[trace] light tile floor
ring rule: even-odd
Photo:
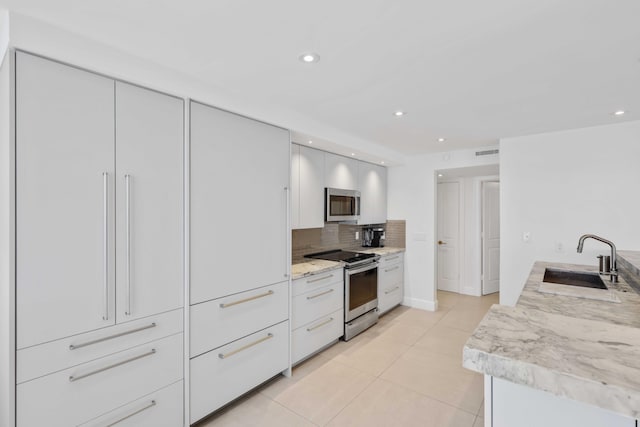
[[[292,378],[280,376],[221,411],[200,426],[361,426],[479,427],[483,427],[483,376],[462,368],[462,347],[491,305],[498,303],[498,293],[480,298],[438,291],[439,308],[437,312],[429,312],[400,306],[382,317],[377,325],[348,342],[340,342],[294,368]]]

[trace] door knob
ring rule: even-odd
[[[444,245],[447,243],[442,241],[442,240],[440,240],[436,243],[438,243],[438,245]]]

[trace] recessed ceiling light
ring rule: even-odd
[[[382,164],[385,164],[385,162],[383,161],[379,162]]]
[[[404,115],[407,114],[403,111],[398,110],[400,111],[396,111],[395,110],[394,115],[399,117]]]
[[[319,61],[321,57],[317,54],[312,52],[302,53],[298,58],[299,60],[306,63],[314,63]]]
[[[443,177],[443,174],[438,174],[438,177]]]
[[[355,153],[351,153],[351,156],[355,156]]]
[[[613,114],[617,116],[621,116],[625,114],[625,111],[623,110],[617,110],[619,111],[615,111]]]
[[[314,142],[311,140],[309,140],[308,143],[311,144]]]
[[[441,143],[446,141],[446,139],[444,138],[438,138],[438,139],[437,141]]]

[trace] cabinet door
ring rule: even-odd
[[[361,196],[361,214],[358,224],[380,224],[386,222],[386,212],[387,208],[386,193],[386,168],[384,167],[364,162],[359,162],[359,180]]]
[[[300,180],[299,189],[300,193],[299,218],[299,223],[297,228],[303,229],[310,228],[320,228],[324,227],[325,207],[324,184],[324,167],[325,153],[321,151],[302,146],[300,146],[299,161],[299,172]]]
[[[116,297],[118,322],[131,320],[178,308],[183,305],[183,213],[183,166],[184,104],[180,99],[128,84],[116,82],[116,130],[117,264],[117,288]]]
[[[17,347],[21,348],[114,324],[114,105],[114,81],[97,75],[18,51],[16,66],[16,156],[16,203]]]
[[[325,173],[324,175],[325,187],[352,190],[358,190],[358,161],[356,160],[330,153],[325,153]]]
[[[191,274],[190,287],[191,303],[200,302],[286,280],[289,268],[287,211],[290,159],[289,131],[198,103],[191,102],[191,235]]]

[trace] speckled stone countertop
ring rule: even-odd
[[[326,260],[312,259],[313,260],[306,261],[302,263],[293,264],[291,271],[292,276],[292,280],[294,280],[307,276],[337,269],[343,268],[342,264],[338,262],[330,261]]]
[[[371,248],[360,250],[359,251],[359,252],[368,253],[373,253],[382,256],[388,255],[396,253],[405,252],[405,248],[389,247],[381,247],[379,248]]]
[[[546,267],[574,270],[595,271],[595,267],[543,262],[536,262],[516,306],[512,307],[493,305],[464,347],[463,366],[471,370],[593,405],[634,418],[640,418],[640,297],[622,277],[616,286],[605,280],[611,291],[617,295],[621,303],[608,302],[571,296],[542,293],[538,291]],[[633,264],[630,254],[636,256],[640,267],[640,252],[619,251],[618,256]]]

